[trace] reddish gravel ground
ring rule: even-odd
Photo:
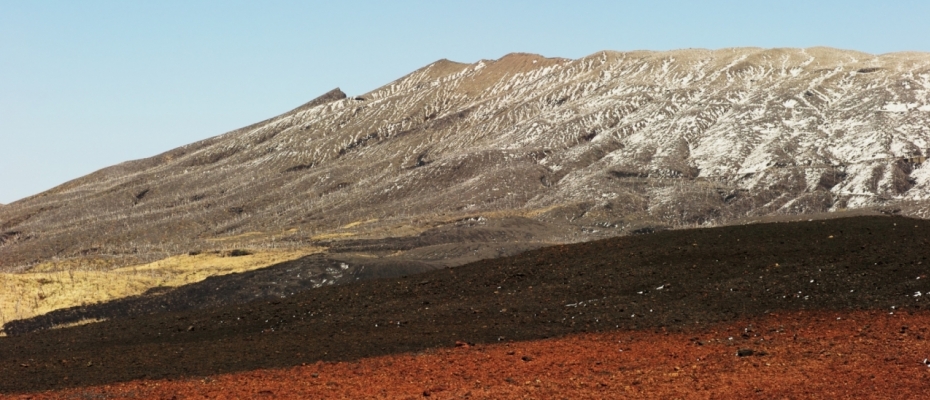
[[[579,334],[555,339],[474,346],[459,342],[457,347],[362,359],[356,362],[318,363],[284,369],[270,369],[180,380],[145,380],[32,394],[6,395],[5,399],[159,399],[210,398],[223,399],[290,398],[298,399],[333,398],[445,399],[590,398],[898,398],[905,399],[924,398],[930,391],[930,368],[924,362],[930,355],[930,312],[891,312],[874,310],[846,312],[812,311],[787,312],[671,333],[659,330]]]

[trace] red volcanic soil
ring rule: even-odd
[[[118,318],[83,326],[0,338],[0,392],[9,395],[64,389],[51,397],[113,390],[125,397],[198,394],[213,397],[251,398],[261,394],[313,398],[390,396],[471,397],[599,398],[633,393],[648,397],[730,396],[809,398],[908,396],[928,390],[928,346],[930,221],[891,217],[863,217],[832,220],[751,225],[664,232],[539,249],[512,256],[399,278],[366,281],[305,291],[286,298],[189,311]],[[753,355],[736,356],[739,349],[752,350]],[[475,343],[466,349],[455,342]]]
[[[462,343],[455,347],[364,359],[354,362],[318,363],[284,369],[269,369],[192,379],[135,381],[117,384],[8,397],[18,399],[214,398],[219,399],[285,398],[301,399],[330,398],[444,399],[601,398],[888,398],[915,399],[930,393],[930,366],[923,364],[930,353],[930,313],[859,312],[793,312],[676,333],[661,330],[608,332],[572,335],[557,339],[472,346]]]

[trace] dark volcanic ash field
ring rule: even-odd
[[[0,393],[18,393],[149,379],[197,377],[322,361],[341,361],[454,346],[456,342],[483,344],[553,338],[579,333],[664,330],[674,332],[791,311],[853,311],[926,314],[930,281],[927,256],[930,221],[893,217],[858,217],[817,221],[743,225],[704,229],[671,231],[531,250],[515,256],[476,262],[465,266],[388,279],[377,279],[305,291],[283,299],[180,312],[120,318],[89,325],[0,338]],[[927,326],[913,326],[914,340],[927,340]],[[930,355],[900,354],[918,361]]]

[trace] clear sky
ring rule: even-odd
[[[877,54],[900,51],[930,51],[930,1],[859,0],[625,1],[449,1],[249,1],[24,1],[0,0],[0,203],[9,203],[118,162],[149,156],[282,113],[338,86],[351,96],[367,92],[440,58],[464,62],[498,58],[510,52],[529,52],[575,59],[602,50],[662,50],[689,48],[828,46]]]

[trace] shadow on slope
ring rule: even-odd
[[[441,268],[457,266],[483,259],[503,257],[543,246],[539,239],[547,227],[539,222],[522,218],[511,218],[488,221],[482,218],[473,218],[438,227],[411,237],[341,241],[322,244],[330,248],[329,254],[315,254],[252,271],[211,277],[199,282],[172,288],[166,287],[154,288],[141,295],[95,304],[65,308],[34,317],[11,321],[3,324],[3,332],[9,335],[17,335],[90,321],[109,320],[165,312],[173,312],[235,305],[262,299],[281,299],[312,289],[364,280],[405,276]]]
[[[346,360],[453,345],[457,341],[482,343],[555,337],[578,332],[664,328],[668,331],[790,310],[882,309],[891,312],[910,312],[927,309],[922,293],[930,291],[926,251],[930,221],[893,217],[859,217],[821,221],[764,224],[663,232],[538,249],[513,256],[399,278],[378,279],[302,292],[286,299],[266,300],[205,310],[158,314],[0,339],[0,391],[8,393],[97,384],[146,378],[178,378],[327,361]]]

